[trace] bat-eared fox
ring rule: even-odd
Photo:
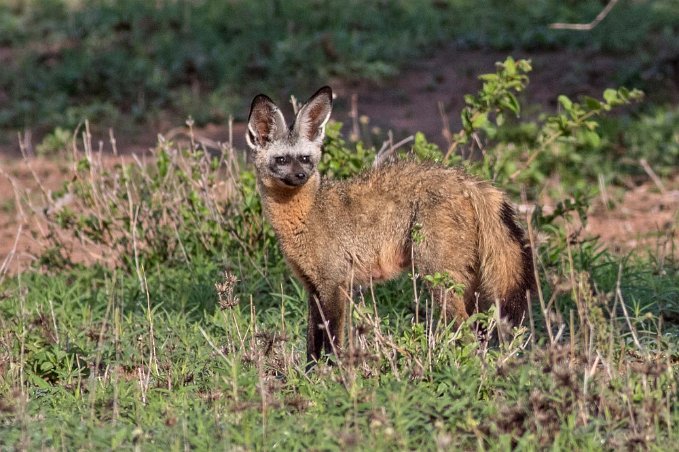
[[[310,364],[317,361],[323,349],[328,354],[342,349],[346,317],[352,288],[391,279],[413,268],[421,275],[444,274],[462,290],[447,290],[429,287],[440,308],[442,317],[459,323],[478,310],[485,310],[494,304],[499,305],[501,316],[512,324],[519,324],[525,317],[528,295],[534,288],[532,255],[521,228],[515,220],[513,208],[504,194],[487,182],[477,180],[459,169],[404,160],[383,164],[348,180],[323,179],[318,170],[325,130],[332,108],[332,90],[323,86],[300,109],[289,128],[280,110],[270,98],[261,94],[253,99],[248,123],[247,140],[252,149],[258,185],[266,217],[272,225],[288,263],[308,292],[307,360]]]

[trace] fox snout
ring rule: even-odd
[[[272,157],[268,169],[273,176],[285,185],[293,187],[297,187],[302,185],[308,181],[310,175],[314,170],[314,166],[311,160],[310,156],[302,155],[300,156],[288,155]]]
[[[284,176],[281,180],[286,184],[294,187],[303,185],[308,179],[308,175],[301,166],[297,164],[293,164],[291,169],[289,173]]]

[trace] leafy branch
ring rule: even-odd
[[[532,70],[531,60],[521,60],[515,61],[512,57],[508,57],[504,62],[496,63],[497,68],[495,74],[484,74],[478,78],[484,82],[478,94],[464,96],[466,105],[461,112],[462,130],[453,135],[450,145],[444,157],[444,161],[448,161],[451,155],[457,150],[458,146],[466,144],[473,140],[478,141],[478,132],[482,131],[491,138],[495,135],[498,127],[505,123],[505,112],[509,111],[518,117],[520,113],[520,104],[515,94],[524,90],[529,80],[526,74]]]
[[[591,139],[598,142],[600,138],[596,131],[599,125],[593,118],[611,110],[615,107],[629,104],[633,102],[640,101],[643,97],[643,92],[636,89],[629,90],[623,87],[618,89],[607,88],[603,94],[603,100],[598,100],[588,96],[584,96],[581,103],[571,101],[566,95],[559,95],[558,100],[562,112],[548,116],[539,132],[535,148],[522,167],[516,170],[509,178],[513,180],[526,168],[546,149],[556,142],[560,138],[569,139],[573,137],[575,133],[582,130]]]

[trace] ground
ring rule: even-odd
[[[334,119],[344,122],[344,131],[348,137],[357,128],[392,130],[397,138],[420,130],[433,142],[444,148],[448,145],[443,132],[446,126],[455,131],[459,126],[459,114],[464,104],[463,94],[476,92],[480,86],[478,75],[494,71],[494,62],[503,60],[507,52],[473,50],[460,50],[449,48],[404,69],[399,76],[382,82],[332,82],[337,98]],[[651,181],[632,188],[623,193],[610,193],[612,204],[593,206],[585,234],[600,237],[611,249],[626,252],[641,246],[659,250],[673,233],[679,207],[679,176],[660,185]],[[11,264],[13,271],[29,264],[39,252],[41,235],[45,232],[38,223],[25,224],[18,236],[22,215],[16,208],[15,192],[28,190],[34,209],[38,211],[46,204],[43,197],[59,187],[70,174],[69,167],[63,160],[32,157],[28,161],[21,158],[17,139],[13,145],[0,148],[0,191],[3,195],[0,204],[0,262],[4,261],[9,253],[16,252]],[[578,51],[561,50],[514,53],[515,58],[531,58],[534,67],[529,88],[525,95],[525,106],[538,105],[555,108],[557,94],[565,94],[573,98],[582,95],[600,96],[604,89],[615,84],[615,74],[627,61],[621,57]],[[118,151],[123,155],[142,154],[156,142],[158,133],[177,139],[185,136],[186,127],[173,125],[158,125],[159,129],[140,128],[137,133],[116,138]],[[195,134],[209,146],[231,140],[236,149],[245,149],[243,122],[235,122],[230,133],[228,126],[211,124],[195,130]],[[101,141],[105,159],[114,164],[120,159],[112,155],[107,131],[101,131],[98,137],[95,130],[94,142]],[[282,98],[278,103],[291,115],[291,106]],[[296,93],[300,99],[311,93]],[[32,146],[28,145],[28,155],[32,154]]]

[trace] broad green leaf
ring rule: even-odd
[[[609,103],[611,103],[617,100],[618,98],[618,92],[614,89],[609,88],[605,90],[603,94],[603,98]]]
[[[588,110],[599,110],[603,107],[600,101],[591,97],[587,96],[583,97],[583,101]]]
[[[567,96],[563,95],[559,95],[558,97],[558,101],[564,109],[564,110],[569,111],[572,109],[572,102]]]
[[[488,121],[487,117],[488,115],[487,111],[482,113],[478,113],[473,119],[471,123],[472,128],[477,129],[484,127],[487,123]]]

